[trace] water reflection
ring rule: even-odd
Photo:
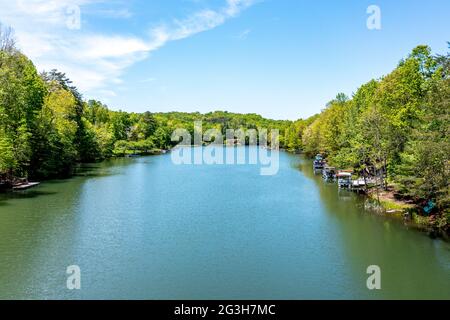
[[[441,298],[446,299],[450,298],[450,255],[448,255],[450,244],[443,241],[430,239],[423,233],[409,230],[396,218],[380,216],[373,211],[366,210],[364,204],[364,198],[348,191],[338,189],[336,185],[325,184],[320,176],[314,175],[311,162],[304,159],[299,167],[304,175],[315,182],[323,204],[327,208],[326,212],[337,219],[341,237],[346,255],[346,263],[353,271],[360,297],[396,299]],[[368,291],[365,284],[367,278],[366,269],[370,265],[377,265],[381,267],[383,287],[381,291]]]
[[[49,181],[42,184],[38,187],[25,191],[0,194],[0,286],[0,299],[19,298],[56,298],[64,296],[75,297],[77,293],[70,294],[65,290],[66,268],[77,260],[73,253],[73,248],[79,236],[81,222],[79,213],[80,199],[87,179],[104,177],[116,174],[121,171],[124,166],[132,164],[132,161],[108,161],[100,164],[79,166],[75,178]]]
[[[159,299],[302,299],[437,297],[449,298],[450,252],[446,243],[430,240],[420,233],[407,230],[399,222],[368,213],[364,208],[364,201],[354,194],[339,192],[335,184],[323,183],[321,177],[313,174],[311,163],[297,156],[280,153],[280,172],[277,176],[262,177],[257,166],[174,166],[169,155],[131,159],[118,159],[79,168],[76,178],[60,181],[51,181],[22,194],[3,195],[0,202],[0,298],[80,298],[97,299],[112,298]],[[366,268],[370,263],[382,266],[383,279],[381,292],[370,292],[365,288]],[[79,293],[65,290],[66,266],[78,264],[82,271],[82,289]]]

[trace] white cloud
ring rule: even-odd
[[[197,12],[185,19],[173,21],[172,25],[168,26],[161,26],[152,30],[157,36],[158,43],[161,47],[165,42],[183,39],[191,36],[217,27],[225,23],[228,19],[236,17],[243,10],[255,3],[255,0],[227,0],[225,6],[218,10],[207,9]]]
[[[149,77],[151,78],[147,78],[140,81],[140,83],[151,83],[156,81],[156,78],[155,78]]]
[[[108,9],[106,10],[98,10],[91,13],[94,15],[99,15],[103,17],[109,18],[120,19],[127,19],[132,17],[133,15],[134,14],[127,9],[120,9],[116,10],[112,9]]]
[[[242,40],[248,39],[247,38],[251,32],[251,29],[247,29],[245,30],[244,30],[237,35],[237,39]]]
[[[149,48],[147,43],[142,40],[137,38],[117,36],[87,35],[77,41],[82,45],[76,55],[81,59],[90,59],[113,58],[123,58],[138,52],[143,52],[148,51]]]
[[[105,2],[105,0],[0,0],[0,22],[13,27],[16,32],[19,46],[36,64],[39,70],[49,70],[55,68],[66,73],[83,93],[96,93],[108,97],[114,96],[109,87],[123,82],[120,78],[128,67],[148,57],[150,52],[157,50],[169,42],[184,39],[194,35],[217,27],[225,23],[228,19],[236,17],[240,12],[253,4],[255,0],[226,0],[223,7],[215,10],[207,9],[196,12],[185,18],[166,23],[152,29],[146,38],[135,36],[116,34],[106,34],[96,31],[84,30],[82,25],[82,30],[69,30],[66,26],[68,11],[69,7],[80,6],[81,10],[91,5]],[[112,16],[130,17],[131,13],[126,9],[99,11]]]

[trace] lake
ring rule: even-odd
[[[0,195],[0,299],[38,299],[380,299],[429,298],[450,299],[450,244],[440,240],[432,240],[423,233],[408,229],[401,222],[366,211],[363,198],[351,193],[339,192],[336,185],[325,183],[313,173],[311,162],[297,155],[280,152],[280,165],[278,175],[262,177],[258,166],[250,165],[173,165],[170,154],[159,156],[110,160],[103,163],[86,166],[72,179],[47,182],[36,188],[20,193]],[[382,290],[368,290],[366,268],[377,264],[381,269]],[[77,264],[81,270],[81,290],[68,290],[66,268]]]

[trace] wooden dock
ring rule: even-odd
[[[37,182],[27,182],[25,183],[17,184],[12,187],[14,191],[21,191],[26,190],[37,186],[41,183]]]

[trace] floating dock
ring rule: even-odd
[[[14,191],[21,191],[26,190],[37,186],[41,183],[39,182],[27,182],[25,183],[17,184],[12,187]]]

